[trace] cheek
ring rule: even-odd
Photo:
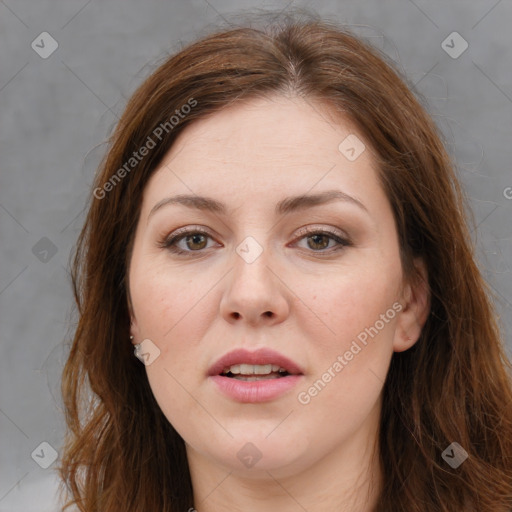
[[[133,308],[135,312],[139,336],[144,339],[149,338],[160,350],[159,357],[146,367],[148,380],[154,396],[162,411],[167,418],[175,427],[184,424],[188,425],[188,419],[194,404],[188,390],[196,389],[198,376],[193,370],[197,368],[198,347],[210,321],[206,310],[207,304],[205,297],[206,292],[212,285],[203,285],[209,279],[193,279],[188,275],[166,269],[161,265],[149,265],[145,271],[134,270],[131,282]],[[195,412],[200,417],[201,413],[200,409]],[[208,418],[200,418],[206,422]]]
[[[153,263],[142,268],[134,268],[133,277],[131,281],[132,299],[138,330],[138,337],[151,340],[160,350],[159,358],[145,368],[156,398],[164,410],[166,406],[165,395],[174,396],[173,406],[178,408],[181,403],[187,403],[190,398],[186,394],[182,395],[183,387],[190,389],[197,385],[198,374],[190,370],[197,369],[202,355],[201,343],[208,334],[208,330],[218,313],[218,308],[212,307],[211,290],[217,280],[210,274],[204,272],[199,276],[169,268],[168,264]],[[180,414],[176,408],[172,414]]]
[[[186,322],[189,315],[196,315],[196,320],[199,316],[196,312],[201,309],[200,298],[205,295],[205,286],[203,280],[192,279],[181,272],[171,270],[164,265],[154,264],[133,268],[130,279],[132,301],[137,323],[141,336],[150,338],[159,341],[172,337],[174,332],[182,322]]]
[[[382,390],[393,351],[394,328],[400,306],[397,301],[401,272],[400,265],[374,265],[375,272],[362,267],[349,273],[339,272],[312,288],[312,282],[304,281],[300,292],[305,299],[305,303],[312,304],[311,311],[305,309],[297,317],[302,320],[300,328],[305,338],[311,340],[310,351],[311,372],[307,381],[298,391],[297,401],[307,412],[328,417],[333,428],[349,429],[363,421],[377,401]]]
[[[323,354],[327,356],[349,349],[351,341],[359,337],[363,342],[366,330],[375,325],[379,333],[371,339],[389,339],[392,334],[397,312],[392,307],[399,296],[399,285],[401,277],[400,267],[387,264],[386,267],[374,265],[375,272],[361,267],[348,272],[338,271],[321,278],[301,278],[293,288],[297,296],[296,306],[297,310],[296,319],[305,339],[314,341],[313,348],[318,355]]]
[[[372,275],[363,273],[330,281],[330,286],[312,295],[313,310],[321,322],[309,313],[312,322],[306,322],[300,327],[311,342],[308,349],[312,370],[303,386],[297,390],[296,402],[299,410],[310,418],[323,417],[322,429],[326,439],[338,436],[345,437],[355,433],[378,403],[384,383],[393,351],[392,346],[397,313],[392,307],[397,297],[392,274],[383,272]]]

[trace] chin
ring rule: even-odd
[[[268,471],[273,472],[278,470],[280,474],[293,473],[300,465],[300,461],[309,451],[303,435],[292,435],[286,430],[279,431],[266,428],[252,429],[246,425],[240,425],[239,430],[227,428],[234,437],[221,444],[212,440],[212,445],[204,446],[201,451],[211,459],[224,466],[227,470],[248,476],[261,477],[265,476],[268,480]],[[273,429],[279,424],[274,422]],[[217,450],[212,451],[213,444]],[[302,464],[306,465],[306,461],[303,460]]]
[[[285,453],[281,450],[267,450],[264,446],[261,450],[256,447],[255,443],[248,442],[243,444],[240,449],[237,445],[222,453],[211,453],[210,456],[228,470],[248,478],[259,478],[268,480],[268,471],[275,475],[283,476],[295,473],[300,465],[296,453]]]

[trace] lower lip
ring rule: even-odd
[[[233,378],[217,375],[210,377],[218,387],[220,391],[229,397],[237,401],[245,403],[256,403],[270,401],[279,397],[297,385],[299,381],[303,376],[301,375],[293,375],[272,379],[264,379],[257,381],[244,381]]]

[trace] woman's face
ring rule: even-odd
[[[186,442],[189,462],[200,461],[249,475],[270,469],[275,477],[294,474],[329,458],[348,457],[357,467],[377,433],[383,385],[393,351],[406,350],[417,340],[424,318],[416,303],[421,303],[421,294],[405,283],[400,261],[398,239],[390,204],[380,186],[369,149],[349,121],[333,123],[319,104],[276,96],[273,100],[257,99],[228,109],[190,125],[179,137],[145,188],[129,272],[134,344],[145,340],[142,351],[149,353],[146,368],[150,386],[164,414]],[[220,358],[241,349],[247,351],[218,364]],[[222,376],[223,369],[234,370]]]

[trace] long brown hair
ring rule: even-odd
[[[133,94],[110,140],[110,148],[97,174],[86,220],[76,247],[72,275],[79,320],[61,382],[68,428],[59,470],[67,496],[66,508],[75,503],[82,512],[182,512],[195,505],[184,443],[157,405],[149,385],[144,366],[134,356],[129,337],[130,320],[126,278],[132,243],[146,183],[179,134],[188,125],[241,100],[277,94],[294,94],[351,118],[368,142],[379,166],[380,180],[394,211],[404,274],[414,280],[413,258],[421,255],[427,266],[432,309],[418,342],[406,352],[394,353],[385,384],[379,443],[383,488],[374,512],[402,512],[449,511],[510,512],[512,508],[512,393],[510,370],[488,288],[477,267],[466,219],[466,201],[438,130],[426,110],[426,103],[386,56],[345,29],[311,14],[283,15],[257,28],[248,24],[210,34],[167,59]],[[441,453],[453,442],[459,443],[470,456],[456,469],[447,464]],[[143,146],[150,148],[141,159],[132,160]]]

